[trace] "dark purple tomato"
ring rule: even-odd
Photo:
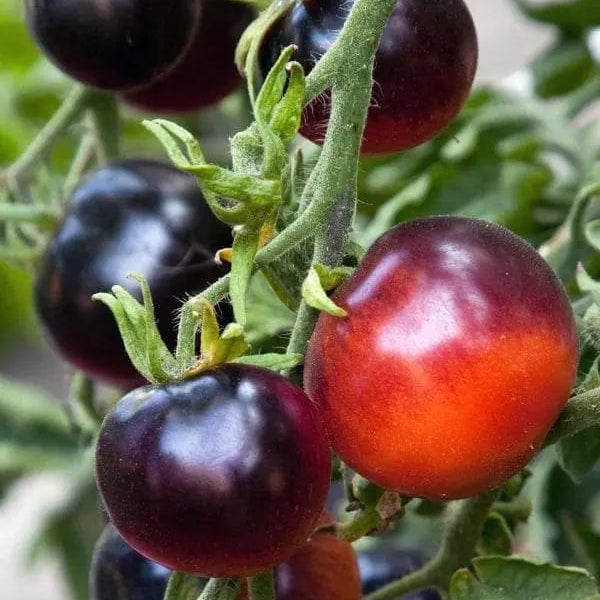
[[[100,431],[96,455],[96,470],[99,489],[111,521],[128,543],[145,556],[175,570],[206,576],[245,576],[260,572],[286,560],[307,541],[324,506],[329,484],[330,458],[325,433],[311,402],[301,389],[276,373],[256,367],[230,364],[204,373],[190,380],[134,390],[124,397],[106,419]]]
[[[191,45],[177,66],[152,84],[123,94],[123,98],[129,103],[142,109],[154,112],[185,112],[196,111],[219,101],[240,86],[242,79],[234,63],[235,50],[242,33],[255,16],[253,8],[238,1],[216,0],[202,0],[202,17]]]
[[[386,585],[407,575],[423,566],[425,562],[425,558],[415,552],[389,548],[382,548],[374,550],[364,551],[358,554],[358,564],[363,594],[368,594]],[[427,590],[408,596],[405,600],[441,600],[440,594],[433,590]]]
[[[95,547],[90,572],[90,600],[162,600],[171,571],[164,567],[145,558],[130,547],[117,532],[110,523],[104,530]]]
[[[198,292],[227,272],[214,261],[215,251],[231,244],[230,230],[213,216],[193,178],[164,163],[146,160],[126,160],[98,169],[74,191],[63,221],[47,249],[39,270],[35,286],[35,300],[39,319],[51,342],[70,363],[91,377],[126,388],[142,384],[144,380],[131,363],[125,351],[115,320],[107,307],[91,298],[96,292],[109,292],[114,284],[119,284],[141,299],[139,285],[125,276],[134,271],[141,272],[148,280],[153,297],[159,330],[168,346],[174,347],[176,339],[175,312],[188,294]],[[222,308],[224,320],[230,316],[230,308],[226,306]]]
[[[363,154],[374,154],[394,152],[413,147],[432,138],[456,116],[468,96],[476,70],[478,54],[477,36],[471,16],[463,0],[399,0],[385,28],[376,54],[372,98],[362,144]],[[305,0],[297,2],[291,10],[275,24],[267,34],[261,50],[261,68],[264,74],[270,69],[284,47],[294,43],[299,49],[294,57],[308,72],[338,37],[353,1],[345,0]],[[304,111],[300,133],[314,142],[323,143],[329,118],[330,99],[328,94],[313,101]]]
[[[200,0],[72,0],[25,0],[26,17],[30,31],[41,50],[60,69],[75,79],[91,86],[109,90],[122,90],[149,83],[170,69],[182,55],[191,42],[200,18]]]
[[[366,254],[354,275],[335,292],[332,299],[349,313],[344,319],[321,313],[309,346],[304,374],[305,389],[321,410],[333,449],[355,471],[383,488],[436,501],[468,497],[499,486],[526,465],[539,449],[569,397],[577,373],[578,345],[573,313],[567,297],[554,272],[531,246],[504,228],[479,220],[460,217],[433,217],[400,224],[379,238]]]

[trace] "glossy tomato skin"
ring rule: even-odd
[[[322,510],[327,494],[330,471],[329,451],[324,430],[309,399],[301,389],[276,373],[255,367],[239,365],[225,365],[186,381],[135,390],[124,397],[106,419],[101,429],[96,452],[96,469],[99,488],[110,519],[128,543],[145,556],[175,570],[206,576],[245,576],[265,570],[287,559],[307,540]]]
[[[525,466],[539,448],[569,396],[576,375],[578,350],[574,320],[568,299],[553,271],[527,243],[503,228],[479,220],[457,217],[436,217],[403,223],[385,234],[368,251],[352,278],[335,292],[333,299],[349,313],[344,320],[321,314],[309,347],[305,370],[305,390],[320,406],[334,451],[357,472],[381,486],[411,496],[440,500],[468,497],[497,486]]]
[[[116,531],[113,526],[109,524],[105,528],[95,547],[90,572],[90,600],[163,600],[164,594],[168,580],[172,572],[168,569],[144,557],[131,548]]]
[[[253,8],[249,5],[234,1],[220,0],[202,0],[202,17],[191,45],[175,68],[151,84],[123,94],[123,98],[129,103],[141,109],[153,112],[173,113],[197,111],[218,102],[240,86],[242,79],[234,63],[235,50],[242,33],[255,16]]]
[[[413,147],[435,136],[458,114],[468,96],[477,67],[478,45],[473,20],[463,0],[399,0],[384,30],[375,59],[373,93],[362,144],[363,155],[396,152]],[[344,0],[301,0],[268,31],[261,50],[262,73],[267,73],[284,47],[294,43],[299,49],[294,56],[308,72],[336,39],[344,24],[351,3]],[[330,98],[326,95],[312,102],[304,111],[300,132],[313,142],[320,143],[324,140],[329,118]]]
[[[25,0],[26,16],[29,28],[37,44],[52,62],[71,77],[91,86],[108,90],[121,90],[148,83],[163,74],[176,63],[191,42],[200,16],[200,0],[172,0],[165,2],[158,0]]]
[[[361,600],[361,587],[356,556],[350,543],[340,540],[328,533],[317,533],[289,559],[274,569],[275,600]],[[244,584],[237,600],[248,600],[247,588]]]
[[[107,307],[91,298],[96,292],[110,292],[112,285],[119,284],[141,299],[139,284],[126,276],[133,271],[140,272],[147,278],[153,297],[159,330],[168,345],[174,347],[176,336],[175,313],[187,295],[201,290],[228,271],[214,261],[215,251],[231,244],[230,230],[212,215],[194,179],[165,163],[145,160],[126,160],[98,169],[74,191],[61,225],[48,246],[35,283],[35,300],[38,317],[49,339],[67,361],[94,379],[126,388],[142,384],[144,380],[135,369],[126,354],[115,320]],[[222,319],[230,318],[230,308],[222,307]]]
[[[423,556],[416,552],[392,548],[379,548],[379,549],[364,551],[358,554],[358,564],[363,595],[369,594],[386,585],[405,576],[426,564]],[[426,590],[407,597],[406,600],[441,600],[439,593],[434,590]]]

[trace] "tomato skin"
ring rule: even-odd
[[[200,16],[200,0],[173,0],[166,2],[149,0],[26,0],[26,19],[33,38],[44,53],[56,66],[75,79],[91,86],[108,90],[121,90],[148,83],[164,73],[173,66],[190,44]]]
[[[349,315],[342,320],[322,313],[309,345],[305,370],[305,390],[320,407],[334,451],[357,472],[381,486],[411,496],[440,500],[468,497],[496,487],[526,465],[539,448],[569,397],[577,371],[578,347],[573,314],[565,292],[549,266],[527,243],[501,227],[482,221],[459,217],[431,217],[402,224],[383,235],[368,251],[356,272],[332,297]]]
[[[96,292],[109,292],[117,283],[141,300],[141,295],[138,283],[126,277],[129,272],[140,272],[147,278],[153,297],[159,330],[168,346],[173,348],[176,340],[175,313],[187,295],[200,291],[226,273],[228,268],[215,263],[215,251],[231,244],[230,230],[212,215],[194,179],[165,163],[146,160],[126,160],[102,168],[91,174],[73,193],[62,223],[47,248],[35,281],[35,303],[38,317],[49,339],[65,359],[91,377],[127,389],[146,382],[132,365],[126,353],[114,318],[107,307],[91,298]],[[221,307],[222,319],[228,320],[232,315],[228,304]]]
[[[222,0],[202,0],[202,17],[191,45],[179,63],[164,76],[149,85],[127,92],[122,96],[125,101],[141,109],[153,112],[192,112],[217,103],[240,86],[243,81],[234,63],[235,49],[242,33],[256,15],[252,7],[238,2]]]
[[[90,600],[162,600],[170,576],[172,571],[145,558],[130,547],[117,532],[110,523],[105,528],[95,547],[90,572]]]
[[[367,595],[384,586],[407,575],[423,566],[425,562],[424,558],[416,552],[392,548],[380,548],[378,549],[364,551],[358,554],[358,562],[363,595]],[[405,600],[440,600],[440,594],[434,590],[426,590],[407,597]]]
[[[373,93],[362,144],[362,154],[378,154],[396,152],[419,145],[437,135],[459,112],[469,93],[477,67],[478,51],[477,37],[472,18],[463,0],[399,0],[384,30],[375,59]],[[351,2],[339,0],[305,0],[298,3],[267,32],[261,51],[261,69],[266,74],[284,47],[293,43],[299,48],[293,58],[302,64],[306,72],[310,72],[316,61],[335,41],[344,24]],[[300,133],[313,142],[323,143],[329,118],[330,97],[327,93],[311,103],[304,111]]]
[[[124,397],[106,419],[100,431],[96,453],[96,472],[100,492],[111,521],[127,542],[143,555],[172,569],[204,576],[229,577],[255,574],[286,560],[307,540],[324,506],[329,484],[330,468],[329,450],[324,429],[311,402],[301,389],[276,373],[255,367],[230,364],[204,373],[190,380],[135,390]]]

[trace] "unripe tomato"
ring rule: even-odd
[[[527,464],[536,452],[567,401],[576,376],[578,348],[574,319],[569,302],[555,274],[531,246],[504,228],[479,220],[457,217],[436,217],[403,223],[382,236],[367,253],[353,276],[334,293],[333,300],[349,313],[342,320],[322,313],[309,346],[305,370],[305,388],[321,408],[333,447],[340,457],[361,475],[383,487],[411,496],[440,500],[468,497],[498,486]]]
[[[63,0],[25,0],[26,18],[33,37],[46,56],[58,67],[73,78],[92,86],[109,90],[120,90],[146,84],[163,74],[176,63],[190,44],[200,17],[200,0]]]
[[[252,20],[255,13],[251,6],[236,1],[218,0],[202,0],[202,16],[191,45],[177,65],[164,76],[149,85],[125,93],[122,97],[129,103],[142,109],[154,112],[185,112],[196,111],[219,101],[240,86],[242,79],[234,63],[235,50],[242,33]]]
[[[327,533],[317,533],[289,559],[274,569],[275,600],[359,600],[361,596],[361,587],[356,556],[350,543],[337,539],[334,535]],[[244,584],[237,600],[248,600],[247,588]]]
[[[476,70],[478,54],[477,36],[471,16],[463,0],[398,0],[383,32],[375,58],[373,92],[362,144],[362,153],[371,154],[395,152],[415,146],[435,136],[458,114],[469,93]],[[267,33],[261,49],[261,69],[266,74],[276,61],[284,47],[294,43],[298,49],[293,58],[301,63],[307,74],[338,37],[353,2],[345,0],[300,0]],[[313,142],[323,143],[331,110],[329,93],[314,101],[304,110],[300,132]]]
[[[126,395],[104,421],[99,436],[96,453],[96,472],[100,492],[111,521],[127,542],[143,555],[174,570],[213,577],[248,576],[270,568],[286,560],[307,541],[324,506],[329,484],[330,468],[329,449],[323,427],[310,400],[300,388],[276,373],[255,367],[231,364],[209,371],[189,380],[135,390]]]
[[[62,223],[48,246],[35,282],[35,302],[39,319],[48,337],[64,358],[91,377],[127,389],[145,382],[128,358],[115,321],[109,309],[90,297],[97,292],[108,292],[118,283],[141,300],[139,285],[125,276],[134,271],[141,272],[147,279],[152,293],[159,330],[167,345],[173,348],[176,341],[175,312],[188,295],[200,291],[226,273],[227,269],[214,261],[215,251],[231,244],[230,230],[212,215],[194,178],[165,163],[146,160],[126,160],[96,170],[73,192]],[[230,307],[222,307],[223,318],[231,317]]]
[[[425,558],[416,552],[393,548],[380,548],[378,549],[364,551],[358,554],[358,562],[363,595],[366,595],[394,581],[398,580],[423,566],[425,562]],[[425,590],[406,597],[403,600],[440,600],[440,594],[434,590]]]
[[[90,572],[90,600],[163,600],[164,594],[168,580],[172,572],[168,569],[147,559],[135,551],[125,542],[112,525],[108,524],[105,528],[95,547]]]

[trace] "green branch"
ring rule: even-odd
[[[567,404],[547,438],[545,442],[546,446],[552,445],[567,437],[572,436],[591,427],[600,425],[600,388],[596,388],[573,397]]]

